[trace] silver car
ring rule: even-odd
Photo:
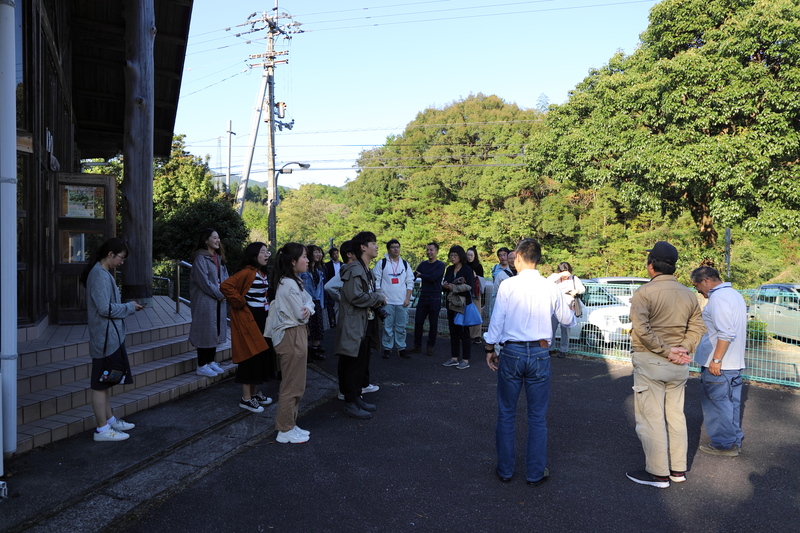
[[[800,284],[767,284],[761,286],[752,294],[749,310],[749,315],[755,320],[765,322],[767,331],[776,337],[793,341],[800,341]]]
[[[630,299],[637,288],[651,280],[649,278],[637,277],[599,277],[589,280],[589,281],[607,285],[607,289],[610,293],[618,298],[624,303],[630,303]]]
[[[630,303],[622,300],[616,296],[603,284],[590,281],[584,283],[586,290],[580,297],[583,307],[582,316],[577,318],[577,325],[569,330],[570,340],[575,340],[594,348],[598,348],[607,345],[616,345],[624,348],[629,346],[631,326],[630,315]],[[555,337],[560,338],[560,332],[561,328],[557,328]]]

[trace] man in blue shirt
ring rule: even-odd
[[[701,314],[707,330],[695,353],[695,360],[701,367],[701,382],[704,390],[701,400],[706,430],[710,438],[710,444],[699,446],[700,450],[713,455],[738,456],[742,445],[743,433],[740,425],[742,385],[741,371],[745,368],[747,317],[747,307],[743,297],[727,282],[722,282],[716,269],[704,265],[691,273],[691,280],[697,291],[709,300]]]
[[[436,342],[438,326],[438,319],[441,308],[442,288],[442,281],[445,269],[445,264],[437,259],[439,247],[435,241],[426,245],[426,255],[428,260],[421,263],[414,273],[415,279],[421,279],[422,283],[415,314],[414,346],[410,353],[420,353],[422,349],[422,333],[426,317],[429,323],[429,332],[426,352],[428,356],[433,356],[433,348]]]
[[[509,278],[500,286],[488,330],[484,336],[487,366],[495,372],[499,367],[497,392],[498,414],[496,429],[497,464],[496,473],[502,482],[510,482],[513,475],[515,462],[515,422],[519,395],[524,384],[526,394],[528,417],[528,431],[526,461],[526,477],[528,485],[537,486],[549,480],[549,472],[546,466],[546,450],[547,430],[545,417],[549,400],[550,370],[549,342],[552,335],[551,317],[555,316],[559,323],[569,327],[578,324],[563,294],[556,285],[546,280],[536,268],[541,260],[541,245],[530,238],[521,240],[515,250],[518,275]],[[503,346],[501,353],[496,355],[496,344]]]

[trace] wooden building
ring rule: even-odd
[[[142,55],[143,70],[152,73],[152,80],[144,80],[152,89],[152,130],[136,136],[135,141],[152,138],[152,150],[137,147],[138,155],[168,157],[172,140],[193,0],[145,0],[127,3],[120,0],[15,0],[15,15],[17,166],[17,306],[20,341],[33,336],[49,324],[85,321],[84,293],[78,282],[79,274],[97,246],[116,232],[118,185],[114,177],[81,173],[81,159],[96,158],[108,159],[124,153],[133,133],[130,107],[140,102],[131,93],[131,57],[142,51],[131,37],[131,4],[155,20],[153,50]],[[130,175],[126,166],[125,179],[141,180],[152,189],[152,164]],[[152,196],[137,199],[138,205],[149,206],[152,220]],[[148,217],[147,209],[128,215]],[[151,265],[150,249],[135,252],[147,256]]]

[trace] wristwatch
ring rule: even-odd
[[[716,364],[718,364],[722,363],[722,360],[720,359],[712,359],[712,362]]]

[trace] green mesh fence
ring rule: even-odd
[[[748,337],[744,377],[755,381],[800,387],[800,305],[797,292],[775,289],[740,290],[748,305]],[[620,361],[631,362],[629,302],[632,291],[630,285],[615,285],[584,282],[587,291],[580,297],[583,303],[583,313],[575,327],[568,330],[570,353]],[[487,330],[491,309],[492,286],[484,290],[482,311],[484,318],[483,332]],[[443,336],[449,333],[446,312],[443,306],[438,319],[438,333]],[[413,330],[418,289],[416,289],[409,316],[408,329]],[[561,336],[558,330],[553,350],[558,348]],[[698,294],[698,300],[701,306],[705,305],[706,299]],[[701,369],[693,363],[689,368],[695,372]]]

